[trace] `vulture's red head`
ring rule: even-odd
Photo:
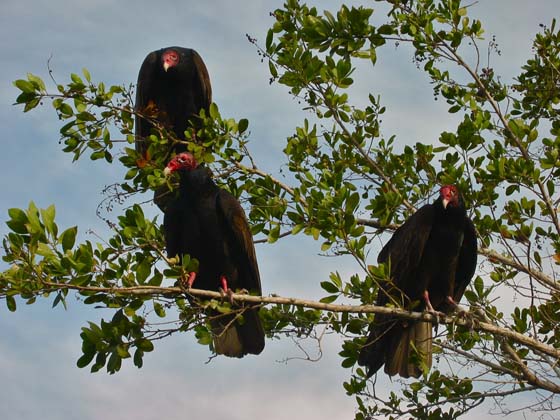
[[[460,207],[460,196],[459,191],[456,186],[452,185],[446,185],[441,187],[440,191],[440,195],[444,209],[446,209],[448,206],[453,207]]]
[[[180,60],[180,56],[178,52],[172,49],[170,49],[163,52],[162,57],[162,66],[165,72],[170,68],[174,67],[178,64]]]
[[[194,157],[191,153],[184,152],[177,155],[169,162],[164,170],[164,175],[167,176],[176,171],[183,169],[189,171],[194,169],[197,167],[197,163]]]

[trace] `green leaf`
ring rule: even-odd
[[[267,239],[268,243],[273,243],[277,241],[279,237],[280,233],[280,226],[279,224],[275,224],[270,230]]]
[[[320,302],[325,303],[331,303],[335,301],[338,297],[338,295],[329,295],[331,296],[327,296],[320,299]]]
[[[84,354],[78,359],[77,363],[76,363],[78,368],[83,368],[90,364],[90,363],[95,355],[94,351],[90,353]]]
[[[39,77],[31,73],[27,73],[28,80],[34,84],[41,92],[46,92],[46,87],[42,79]]]
[[[461,106],[459,105],[455,105],[451,107],[450,107],[448,111],[450,113],[456,113],[461,110]]]
[[[273,37],[274,33],[272,29],[269,29],[267,33],[267,34],[265,42],[265,47],[268,51],[269,50],[272,44]]]
[[[327,281],[324,281],[320,283],[320,284],[323,290],[324,290],[329,293],[335,293],[339,292],[339,290],[337,286]]]
[[[76,119],[80,121],[96,121],[97,118],[92,114],[86,111],[82,112],[80,112],[76,115]]]
[[[302,224],[298,224],[293,227],[291,232],[293,236],[294,235],[295,235],[301,231],[304,227],[304,225]]]
[[[38,105],[40,104],[40,98],[38,97],[31,99],[25,104],[24,109],[23,111],[26,112],[30,111]]]
[[[107,363],[107,371],[111,374],[113,374],[120,370],[122,363],[122,359],[118,354],[116,351],[112,352]]]
[[[214,103],[213,102],[210,106],[209,111],[210,117],[213,119],[218,119],[219,115],[220,116],[218,108],[218,106]]]
[[[7,307],[10,312],[15,312],[16,310],[16,302],[14,297],[10,295],[6,295],[6,301]]]
[[[47,243],[40,242],[37,246],[37,254],[47,258],[47,259],[55,257],[55,253],[53,251]]]
[[[29,221],[27,215],[23,210],[16,208],[10,208],[8,211],[8,215],[10,216],[11,220],[7,222],[7,224],[13,232],[20,234],[24,234],[28,233],[26,225]]]
[[[82,80],[77,74],[73,73],[71,73],[71,79],[74,83],[82,85],[84,84]]]
[[[27,213],[27,217],[29,222],[29,233],[37,235],[41,235],[44,229],[41,224],[39,217],[39,211],[33,201],[31,201],[28,207]]]
[[[247,130],[249,123],[247,119],[240,119],[238,123],[238,129],[239,133],[243,133]]]
[[[320,230],[316,228],[310,228],[311,234],[315,240],[318,240],[320,234]]]
[[[337,272],[333,272],[335,273],[331,273],[329,277],[333,284],[339,289],[342,287],[342,280],[339,273]]]
[[[35,86],[30,82],[26,80],[21,79],[14,81],[14,85],[23,92],[26,93],[34,93],[35,91]]]
[[[47,231],[51,235],[56,238],[57,236],[57,227],[54,221],[56,212],[54,205],[50,205],[47,209],[41,209],[40,211],[43,222]]]
[[[139,284],[144,284],[146,280],[151,273],[151,263],[149,259],[145,258],[141,261],[141,263],[136,266],[136,279]]]
[[[273,78],[277,78],[278,76],[278,72],[276,67],[272,61],[270,59],[269,61],[269,69],[270,73]]]
[[[355,359],[351,358],[347,358],[342,361],[341,366],[344,368],[348,368],[352,367],[355,363],[356,362]]]
[[[144,338],[137,340],[135,343],[137,348],[143,351],[144,352],[149,352],[153,351],[154,347],[153,343],[150,340]]]
[[[199,344],[203,345],[207,345],[211,344],[213,340],[211,335],[207,328],[201,325],[195,327],[195,337],[196,337]]]
[[[82,68],[82,72],[85,78],[88,82],[89,83],[91,83],[91,76],[89,72],[86,68]]]
[[[60,113],[64,116],[70,117],[71,116],[74,114],[72,107],[66,103],[62,103],[58,109]]]
[[[77,226],[75,226],[65,230],[60,236],[58,239],[58,243],[62,244],[63,250],[65,252],[69,250],[74,246],[77,233]]]
[[[66,305],[64,297],[64,295],[62,292],[58,292],[53,302],[52,307],[53,308],[55,308],[61,301],[63,304],[66,310]]]
[[[120,344],[116,346],[117,355],[118,354],[120,358],[128,358],[130,357],[130,353],[128,352],[127,345],[121,344]]]
[[[157,302],[153,302],[155,303],[153,304],[155,313],[161,318],[165,317],[166,314],[163,305]]]
[[[137,349],[134,354],[133,361],[134,365],[139,368],[142,368],[143,364],[143,357],[144,353],[142,350],[138,349]]]

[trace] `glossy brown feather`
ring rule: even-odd
[[[172,201],[164,216],[164,231],[168,255],[172,257],[188,254],[199,261],[199,270],[193,287],[209,290],[219,290],[221,276],[226,276],[229,289],[245,289],[258,295],[262,294],[260,279],[254,246],[249,226],[243,210],[237,199],[228,192],[216,186],[207,168],[199,166],[191,170],[180,169],[180,185],[178,197]],[[243,312],[243,322],[236,321],[232,315],[216,317],[217,313],[210,314],[215,319],[211,322],[215,338],[214,347],[217,353],[233,357],[242,357],[247,354],[259,354],[264,348],[264,332],[258,314],[258,308],[251,307]]]
[[[378,263],[389,263],[391,281],[380,284],[376,305],[383,306],[389,304],[411,310],[422,311],[427,308],[423,293],[428,292],[432,306],[439,311],[450,312],[454,308],[447,300],[447,296],[452,297],[456,302],[460,300],[475,271],[477,258],[477,244],[474,226],[467,216],[462,198],[455,187],[443,186],[439,198],[433,203],[422,207],[397,229],[378,256]],[[359,356],[359,364],[367,367],[368,375],[373,375],[385,363],[385,371],[390,375],[399,374],[404,377],[418,377],[422,371],[431,367],[431,351],[432,327],[429,323],[400,320],[390,316],[378,314],[370,327],[369,336]],[[455,201],[444,208],[442,197],[451,190],[456,192]],[[411,356],[415,353],[414,348],[421,354],[421,361],[411,361]]]

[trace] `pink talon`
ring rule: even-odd
[[[224,293],[227,293],[228,291],[228,286],[226,277],[223,274],[220,278],[220,280]]]
[[[430,300],[428,290],[425,290],[423,294],[423,295],[428,311],[433,312],[435,312]]]
[[[452,298],[454,297],[448,296],[446,298],[447,302],[453,306],[454,307],[458,307],[458,303]]]
[[[196,277],[196,273],[195,272],[191,272],[187,280],[187,288],[191,288],[194,282]]]

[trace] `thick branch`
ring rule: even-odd
[[[540,379],[525,363],[519,356],[513,347],[503,339],[499,341],[501,341],[502,347],[509,356],[512,361],[518,366],[522,373],[524,379],[529,383],[541,389],[545,389],[551,392],[558,393],[560,392],[560,386],[551,382],[547,380]]]
[[[497,339],[505,353],[509,356],[510,360],[520,369],[522,378],[529,383],[539,388],[547,390],[554,393],[560,393],[560,386],[548,380],[539,378],[520,357],[517,352],[508,341],[504,339],[504,336],[498,336]],[[489,322],[489,318],[483,312],[479,314],[485,321]]]
[[[464,326],[479,331],[483,331],[509,339],[517,343],[546,354],[560,360],[560,350],[514,331],[497,326],[488,322],[471,321],[468,317],[455,317],[442,314],[438,316],[428,313],[411,312],[402,309],[369,305],[353,305],[331,304],[310,300],[276,296],[255,296],[243,294],[232,294],[233,301],[266,304],[285,304],[308,308],[340,313],[373,313],[390,315],[405,319],[420,320],[438,324],[451,324]],[[115,288],[80,286],[62,283],[45,282],[42,283],[52,289],[71,289],[86,292],[95,292],[125,295],[161,295],[174,296],[183,294],[212,299],[221,299],[222,295],[218,292],[198,289],[191,289],[187,290],[177,287],[162,287],[142,286]],[[560,393],[560,386],[557,392]]]

